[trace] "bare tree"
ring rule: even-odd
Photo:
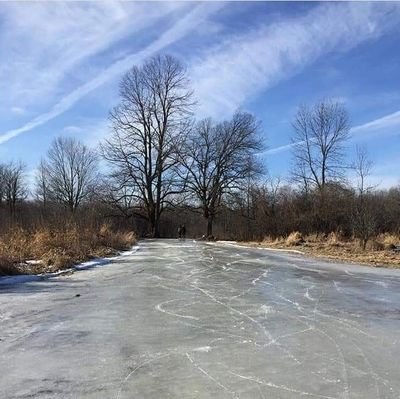
[[[276,238],[278,234],[278,227],[283,223],[279,219],[278,211],[279,212],[278,206],[281,194],[280,192],[281,188],[281,179],[278,177],[268,177],[267,181],[263,184],[257,187],[257,202],[260,209],[260,217],[263,221],[266,226],[263,228],[267,228],[268,232],[272,237]]]
[[[97,180],[97,156],[95,152],[80,142],[72,138],[65,138],[61,137],[54,140],[47,154],[47,160],[41,163],[39,171],[41,186],[38,186],[38,194],[42,196],[45,195],[49,198],[67,206],[71,212],[74,212],[82,202],[89,198],[92,193]],[[46,193],[42,190],[47,185]]]
[[[134,189],[124,183],[124,179],[120,180],[118,175],[112,175],[102,181],[100,197],[110,208],[112,212],[111,216],[122,217],[127,220],[136,217],[147,219],[143,213],[143,209],[138,204]]]
[[[161,215],[164,209],[181,189],[178,185],[178,176],[176,172],[179,151],[184,141],[184,134],[187,129],[192,93],[188,88],[189,84],[185,70],[178,60],[170,56],[158,56],[149,60],[141,67],[133,67],[123,78],[120,85],[120,103],[110,114],[113,132],[111,138],[105,141],[102,150],[104,158],[110,162],[113,167],[113,175],[118,183],[117,191],[124,187],[130,187],[129,194],[136,199],[136,205],[144,209],[151,228],[151,236],[156,237],[160,235],[159,227]]]
[[[181,175],[186,181],[186,189],[199,203],[204,217],[207,221],[207,236],[213,236],[213,222],[224,196],[235,191],[243,190],[249,177],[256,175],[260,170],[259,164],[254,159],[255,152],[262,148],[261,142],[258,136],[259,125],[251,114],[237,112],[230,121],[226,121],[216,125],[209,119],[200,121],[190,135],[186,143],[185,149],[181,157],[182,168]]]
[[[45,208],[51,196],[50,188],[49,183],[49,172],[47,168],[46,161],[42,159],[36,172],[35,180],[36,190],[36,196],[38,200],[42,203]]]
[[[368,154],[365,148],[357,146],[356,151],[356,159],[353,163],[351,167],[355,173],[357,177],[357,190],[360,197],[364,196],[372,190],[374,189],[374,185],[368,185],[367,182],[368,177],[371,175],[373,168],[373,162],[369,159]]]
[[[357,176],[357,197],[354,205],[353,214],[353,228],[355,236],[360,240],[361,247],[365,250],[368,242],[376,233],[376,211],[373,206],[373,201],[370,195],[375,187],[367,184],[367,180],[371,173],[373,165],[369,159],[365,149],[357,147],[357,156],[352,168],[355,172]]]
[[[5,169],[6,169],[4,164],[0,164],[0,208],[5,200]]]
[[[2,195],[9,209],[11,215],[15,215],[16,207],[17,203],[25,199],[27,195],[27,191],[24,180],[24,165],[21,163],[16,164],[12,162],[3,166],[1,171]]]
[[[292,140],[294,144],[293,157],[294,162],[292,174],[294,180],[303,186],[307,191],[311,188],[316,188],[322,192],[327,182],[340,180],[344,178],[343,151],[344,143],[349,139],[349,120],[347,112],[343,105],[337,102],[330,100],[319,102],[311,109],[305,106],[300,107],[293,123],[295,134]]]

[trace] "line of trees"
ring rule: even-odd
[[[82,217],[82,212],[129,225],[140,234],[154,237],[175,235],[176,226],[186,222],[188,232],[197,235],[245,239],[260,239],[267,235],[274,237],[286,235],[293,231],[323,234],[338,230],[345,235],[359,238],[363,249],[374,235],[382,231],[400,233],[400,187],[382,192],[367,183],[373,167],[365,151],[358,149],[356,161],[346,166],[346,145],[350,137],[349,115],[343,105],[331,100],[325,100],[311,107],[300,107],[293,121],[293,143],[291,180],[284,185],[279,179],[267,178],[259,156],[265,146],[261,136],[260,124],[254,116],[246,112],[237,112],[227,121],[215,121],[210,118],[196,121],[193,114],[194,96],[185,69],[179,61],[170,56],[155,56],[139,67],[134,67],[121,79],[119,104],[110,112],[110,133],[96,152],[73,138],[56,138],[37,169],[34,201],[28,196],[23,164],[0,164],[0,212],[6,213],[19,223],[27,222],[27,213],[34,211],[43,219],[55,211],[73,218]],[[345,180],[350,171],[358,177],[357,184],[352,185]],[[99,159],[107,161],[107,171],[99,172]],[[20,217],[15,217],[19,205]]]

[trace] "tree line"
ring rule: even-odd
[[[34,197],[29,196],[23,165],[15,163],[0,164],[0,206],[3,218],[7,217],[14,223],[26,223],[27,219],[45,219],[53,214],[82,219],[82,213],[128,225],[143,235],[154,237],[173,236],[178,225],[186,222],[188,234],[241,239],[261,239],[266,235],[273,237],[283,236],[293,232],[327,234],[333,231],[359,239],[364,249],[368,240],[380,232],[400,233],[400,187],[380,191],[367,182],[373,167],[365,151],[359,148],[353,164],[346,165],[346,146],[350,137],[350,125],[348,113],[342,104],[328,99],[309,107],[301,106],[293,120],[292,153],[292,167],[289,179],[284,185],[278,178],[269,178],[259,156],[265,148],[260,122],[250,113],[238,111],[229,120],[217,121],[210,119],[196,120],[193,112],[195,100],[185,68],[176,58],[167,55],[153,57],[140,66],[135,66],[125,74],[119,85],[119,103],[109,112],[110,132],[95,151],[76,139],[63,137],[56,138],[37,169]],[[346,180],[350,170],[358,178],[351,184]],[[100,159],[106,161],[106,168],[99,168]]]

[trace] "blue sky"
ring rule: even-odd
[[[93,147],[108,134],[107,112],[118,102],[118,82],[128,68],[157,53],[168,53],[177,57],[186,65],[197,99],[196,114],[200,117],[228,118],[236,109],[250,111],[260,119],[268,150],[262,155],[271,176],[286,177],[290,168],[290,138],[292,134],[291,121],[300,103],[311,104],[323,98],[333,97],[343,102],[349,111],[352,125],[352,138],[348,145],[349,163],[357,145],[365,148],[375,164],[371,182],[383,188],[400,184],[400,3],[256,2],[164,2],[160,3],[112,2],[41,2],[33,3],[0,3],[0,161],[21,160],[26,164],[28,178],[32,178],[35,168],[55,137],[62,135],[76,137]]]

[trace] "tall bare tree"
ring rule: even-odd
[[[340,180],[344,177],[343,152],[344,143],[349,139],[349,121],[348,114],[343,105],[332,100],[327,100],[320,102],[311,108],[304,106],[300,107],[293,123],[295,134],[292,140],[294,144],[293,151],[293,157],[294,163],[292,173],[294,180],[303,186],[307,191],[314,188],[322,192],[327,182]]]
[[[5,175],[6,167],[4,164],[0,164],[0,208],[5,200]]]
[[[207,236],[213,236],[213,222],[224,196],[235,191],[239,191],[245,187],[249,177],[253,176],[260,171],[260,165],[255,159],[255,152],[263,148],[258,134],[260,126],[252,114],[238,112],[229,120],[216,125],[209,119],[200,121],[189,136],[185,146],[185,150],[182,154],[181,159],[182,167],[181,174],[186,180],[186,190],[195,197],[207,222]]]
[[[36,192],[36,196],[37,198],[45,208],[51,196],[49,184],[49,173],[47,168],[46,161],[42,159],[36,172],[35,180]]]
[[[377,213],[374,207],[374,202],[371,194],[374,188],[374,185],[369,185],[367,180],[371,174],[373,166],[372,161],[368,158],[368,154],[364,148],[357,147],[357,152],[356,159],[353,164],[352,168],[356,174],[357,178],[357,195],[353,210],[353,219],[352,217],[354,234],[360,241],[361,247],[365,250],[368,242],[376,233],[376,227],[377,223],[376,218]]]
[[[142,207],[149,222],[152,236],[157,238],[160,233],[159,227],[161,214],[173,197],[180,191],[176,169],[178,161],[178,154],[182,145],[187,128],[189,113],[192,102],[192,93],[190,89],[185,69],[177,59],[167,55],[153,57],[140,67],[133,67],[123,78],[120,85],[120,104],[111,111],[112,136],[102,145],[102,151],[105,159],[109,161],[113,167],[113,175],[117,183],[118,192],[125,186],[130,188],[129,192],[136,200],[136,206]]]
[[[80,142],[72,138],[67,138],[61,137],[54,140],[47,154],[47,159],[41,163],[39,172],[39,179],[38,194],[43,197],[44,194],[49,198],[67,206],[71,212],[74,212],[82,202],[89,198],[92,193],[97,181],[97,156],[95,152]],[[42,192],[44,187],[46,187],[47,193]]]
[[[24,165],[21,163],[14,163],[12,162],[3,166],[2,174],[2,178],[3,188],[2,190],[4,199],[9,209],[11,215],[15,215],[16,207],[17,203],[23,200],[27,197],[27,189],[24,180]]]
[[[256,200],[260,213],[259,217],[270,235],[275,238],[277,238],[279,226],[283,224],[279,219],[279,207],[278,207],[281,195],[281,181],[279,177],[274,178],[269,176],[265,182],[265,183],[256,187]]]

